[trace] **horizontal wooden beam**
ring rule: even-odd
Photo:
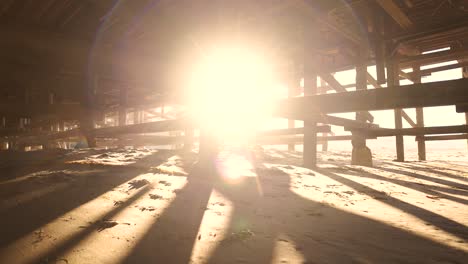
[[[412,27],[413,25],[412,21],[408,18],[408,17],[399,7],[393,0],[376,0],[377,3],[391,16],[400,27],[404,29],[408,29]]]
[[[76,120],[86,114],[86,109],[82,105],[78,104],[42,104],[36,103],[32,104],[12,103],[0,103],[0,115],[6,116],[17,117],[34,117],[43,116],[41,117],[54,116],[63,119],[74,119]]]
[[[468,133],[468,125],[461,125],[457,126],[451,126],[429,127],[416,127],[412,128],[392,129],[386,129],[382,128],[378,129],[374,129],[362,130],[365,134],[377,137],[383,137],[400,135],[407,136],[425,135],[436,134],[449,134],[464,133]]]
[[[73,129],[65,131],[51,133],[37,132],[38,133],[30,132],[26,135],[22,135],[15,140],[20,144],[27,145],[33,145],[35,144],[40,145],[46,142],[50,141],[61,140],[74,137],[78,137],[82,136],[80,129]]]
[[[134,134],[153,133],[174,131],[178,131],[186,129],[190,123],[185,119],[178,119],[176,120],[168,120],[152,122],[131,125],[110,127],[102,128],[95,129],[89,132],[94,136],[97,137],[111,137],[128,134]]]
[[[415,139],[415,141],[436,141],[455,140],[459,140],[468,139],[468,134],[460,134],[458,135],[451,135],[433,136],[417,136]]]
[[[400,65],[401,69],[411,68],[415,65],[419,65],[422,66],[439,63],[460,59],[467,58],[468,56],[468,50],[464,49],[459,50],[450,50],[431,53],[414,56],[404,57],[400,59]]]
[[[468,134],[460,134],[458,135],[452,135],[434,136],[418,136],[413,140],[418,141],[430,141],[449,140],[453,140],[468,139]]]
[[[456,105],[456,112],[459,113],[468,113],[468,104],[458,104],[460,105]]]
[[[379,126],[375,124],[363,122],[355,120],[339,117],[328,115],[312,115],[308,113],[304,112],[300,113],[290,113],[286,111],[280,111],[278,109],[276,115],[285,118],[298,120],[302,120],[313,121],[321,123],[344,127],[357,128],[378,128]]]
[[[367,74],[367,80],[374,88],[378,88],[382,89],[383,88],[373,77],[373,76],[368,73]],[[412,127],[416,127],[416,125],[415,123],[406,112],[407,111],[401,110],[402,116]]]
[[[423,70],[420,70],[421,77],[422,76],[427,76],[435,72],[438,72],[448,70],[455,69],[468,66],[468,62],[464,62],[462,63],[458,63],[452,64],[436,67],[431,68]],[[412,72],[408,73],[408,74],[412,75]]]
[[[276,129],[273,130],[261,131],[256,135],[260,136],[272,136],[291,135],[304,134],[304,128],[302,127],[298,127],[296,128]],[[317,126],[315,130],[316,130],[317,133],[327,133],[331,132],[331,127],[327,125],[323,125],[321,126]]]
[[[320,77],[338,92],[340,93],[344,92],[348,92],[345,87],[342,86],[336,79],[333,75],[328,72],[322,70],[316,67],[315,66],[314,71],[316,71]],[[374,118],[369,112],[364,111],[364,114],[367,121],[373,122]]]
[[[299,136],[294,136],[272,137],[266,137],[256,138],[255,143],[263,145],[274,145],[299,144],[303,144],[304,140],[303,134]],[[318,136],[317,139],[317,143],[321,144],[322,143],[329,141],[344,141],[351,140],[353,136],[346,135],[342,135],[344,136]]]
[[[342,93],[318,95],[292,98],[282,100],[278,102],[275,114],[278,116],[293,119],[298,119],[302,120],[312,118],[316,115],[322,113],[338,113],[406,108],[427,107],[435,106],[454,105],[468,103],[468,79],[461,79],[457,80],[397,86],[387,89],[375,89],[363,91],[354,91]]]

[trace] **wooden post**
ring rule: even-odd
[[[299,91],[298,87],[299,83],[299,81],[297,77],[297,70],[295,66],[295,61],[293,61],[291,67],[291,71],[289,75],[288,76],[288,83],[287,81],[288,89],[288,97],[294,97],[298,95]],[[288,119],[288,128],[295,128],[295,120],[293,119]],[[288,151],[295,151],[295,145],[294,143],[290,143],[289,145],[288,143]]]
[[[368,166],[372,166],[372,155],[370,149],[366,145],[366,140],[365,136],[357,131],[353,131],[352,147],[353,145],[351,164],[355,165]],[[356,63],[356,90],[367,90],[367,69],[368,45],[361,45],[357,58]],[[356,120],[360,122],[366,123],[367,119],[363,112],[356,112]]]
[[[399,68],[398,61],[396,57],[392,57],[387,59],[387,85],[389,89],[399,85]],[[397,156],[396,161],[403,162],[404,160],[404,140],[402,135],[396,135],[396,148]],[[403,127],[402,118],[402,109],[394,109],[394,115],[395,129],[399,129]]]
[[[127,99],[128,91],[126,87],[122,86],[120,90],[119,115],[118,113],[119,117],[118,125],[121,126],[125,126],[127,123],[127,111],[126,107],[127,103]]]
[[[462,67],[462,74],[463,78],[468,78],[468,67]],[[468,126],[468,112],[465,112],[465,121]],[[468,144],[468,139],[467,141],[467,146]]]
[[[426,147],[424,139],[422,138],[422,139],[417,141],[418,149],[418,158],[421,162],[426,160]],[[418,108],[416,108],[416,127],[424,127],[424,111],[422,107]],[[421,83],[420,65],[415,65],[413,68],[413,82],[416,83]]]
[[[98,76],[95,74],[93,80],[89,83],[85,81],[83,83],[83,94],[82,103],[86,110],[87,114],[81,117],[80,122],[80,128],[86,140],[88,147],[96,147],[96,140],[94,136],[92,131],[95,127],[94,116],[94,103],[96,94],[96,90],[99,83]]]
[[[134,124],[140,124],[141,122],[141,120],[142,112],[136,109],[134,109],[133,116]]]
[[[317,72],[315,71],[314,60],[313,54],[306,49],[312,47],[313,47],[313,38],[316,37],[316,30],[312,29],[308,26],[304,26],[304,51],[304,96],[316,95],[317,91]],[[304,167],[309,168],[315,168],[317,163],[317,136],[316,132],[317,122],[314,120],[304,120],[304,132],[303,155],[303,159]]]
[[[187,127],[184,132],[184,142],[183,147],[184,151],[191,151],[193,147],[194,137],[194,132],[193,128]]]
[[[321,142],[322,146],[322,151],[326,152],[327,150],[328,152],[328,141],[326,139]],[[324,79],[320,77],[319,80],[320,78],[320,87],[324,87],[328,84],[323,80]],[[326,138],[328,136],[328,132],[324,132],[321,134],[323,138]]]
[[[384,16],[380,13],[380,10],[374,5],[371,13],[372,17],[373,26],[371,36],[372,36],[376,65],[376,73],[377,77],[376,79],[378,84],[385,84],[385,47],[383,39]]]

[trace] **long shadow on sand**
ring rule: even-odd
[[[198,233],[213,187],[212,178],[207,171],[197,170],[190,173],[188,177],[188,182],[183,189],[178,192],[176,197],[141,240],[137,244],[133,251],[122,263],[189,263],[194,244],[197,238]]]
[[[444,171],[443,172],[444,168],[429,166],[422,167],[418,164],[417,164],[408,163],[404,165],[394,164],[393,162],[392,166],[395,166],[407,169],[418,171],[421,173],[425,173],[427,172],[432,174],[441,175],[445,177],[450,178],[457,180],[462,180],[460,181],[468,182],[468,178],[466,177],[456,175]],[[466,173],[468,172],[463,172],[447,168],[444,169],[447,170],[451,170],[456,172],[460,174],[462,173]]]
[[[350,168],[346,170],[346,174],[351,176],[362,177],[384,181],[402,186],[411,189],[428,194],[437,198],[442,198],[456,202],[462,204],[468,204],[468,200],[456,196],[448,195],[447,193],[468,197],[468,190],[463,190],[455,188],[451,188],[450,186],[442,186],[430,184],[426,184],[404,180],[399,179],[392,177],[393,178],[387,177],[361,170],[355,170]],[[379,169],[383,171],[387,171],[384,167]],[[406,175],[403,171],[401,174]],[[329,170],[334,171],[333,168]]]
[[[213,254],[203,261],[211,263],[272,263],[279,243],[293,244],[293,248],[306,259],[305,263],[348,263],[352,262],[375,263],[427,263],[442,262],[461,263],[468,255],[464,252],[375,220],[337,209],[325,203],[305,199],[290,190],[290,175],[278,170],[267,169],[258,164],[257,177],[245,177],[243,181],[235,185],[227,184],[220,179],[206,180],[191,180],[177,197],[124,261],[124,263],[190,263],[190,259],[211,192],[214,188],[233,203],[233,210],[227,227],[227,236],[216,246]],[[421,209],[398,200],[392,200],[388,204],[425,219],[426,215],[438,221],[441,219]],[[369,188],[325,170],[317,171],[352,188],[363,189]],[[201,176],[194,173],[191,177]],[[464,235],[462,229],[458,235]]]
[[[384,199],[378,199],[382,202],[399,209],[418,218],[452,234],[466,240],[468,239],[468,230],[465,225],[461,224],[450,219],[435,213],[411,204],[387,195]],[[358,191],[365,193],[374,193],[379,192],[372,188],[333,173],[324,169],[320,169],[319,172],[324,175],[334,180],[350,187]],[[380,176],[370,173],[363,173],[364,177],[368,177],[370,176],[374,178],[384,180]]]
[[[386,167],[384,168],[379,168],[382,170],[393,173],[406,175],[417,179],[433,182],[439,184],[448,186],[453,187],[464,190],[468,190],[468,185],[444,179],[434,177],[417,173],[407,171],[403,170],[394,169]]]
[[[322,203],[306,199],[294,193],[289,189],[290,183],[290,176],[282,172],[274,172],[266,170],[257,170],[258,177],[263,189],[263,196],[258,195],[254,187],[250,187],[248,192],[241,188],[236,190],[230,189],[220,189],[235,205],[230,223],[228,234],[238,234],[240,228],[251,230],[253,234],[252,238],[244,240],[228,238],[220,243],[212,257],[209,263],[236,263],[243,261],[253,263],[271,263],[277,244],[287,242],[294,244],[294,249],[306,258],[306,263],[349,263],[353,262],[374,263],[398,263],[417,262],[426,263],[444,261],[459,263],[468,255],[465,253],[405,231],[371,219],[340,210]],[[317,171],[352,188],[367,188],[325,170]],[[256,182],[250,181],[245,186],[254,186]],[[391,203],[396,207],[400,204]],[[249,200],[249,205],[244,204]]]
[[[54,220],[64,214],[97,197],[128,181],[144,172],[147,172],[147,169],[132,168],[128,170],[122,168],[110,166],[106,166],[106,169],[99,173],[92,173],[83,177],[80,177],[64,188],[60,188],[36,198],[19,204],[7,210],[2,212],[0,219],[0,231],[1,235],[0,244],[0,248],[4,247],[13,241]],[[69,165],[59,164],[53,167],[57,170],[69,168],[84,170],[96,169],[96,166],[82,165]],[[173,153],[169,152],[159,152],[153,155],[158,155],[158,162],[164,162],[163,157],[168,157]],[[151,155],[141,160],[151,159]],[[157,162],[154,166],[158,166]]]

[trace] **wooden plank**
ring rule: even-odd
[[[299,120],[309,119],[321,113],[341,113],[363,111],[386,110],[398,108],[409,108],[454,105],[468,103],[468,79],[455,80],[427,83],[395,86],[391,89],[374,89],[363,91],[349,91],[351,92],[299,97],[278,101],[275,111],[275,115],[287,118],[295,118]]]
[[[314,67],[315,70],[322,79],[324,80],[332,87],[338,92],[347,92],[347,90],[337,81],[333,75],[329,73]],[[362,112],[363,116],[365,116],[367,121],[373,122],[374,118],[369,112],[365,111]]]
[[[423,141],[421,142],[430,141],[436,141],[455,140],[459,140],[468,139],[468,134],[461,134],[457,135],[451,135],[433,136],[417,136],[414,140],[418,142]]]
[[[418,126],[416,124],[407,113],[403,110],[401,110],[401,113],[403,118],[410,126],[414,127]]]
[[[304,127],[297,127],[297,128],[278,129],[263,131],[261,131],[256,135],[261,136],[274,136],[287,135],[291,135],[304,134]],[[316,128],[316,132],[319,133],[326,133],[331,132],[331,127],[326,125],[321,125],[323,126],[317,126]]]
[[[412,68],[416,64],[422,66],[450,61],[459,59],[468,58],[468,49],[462,49],[460,50],[450,50],[431,53],[418,55],[417,56],[403,57],[400,60],[400,65],[401,69]]]
[[[367,74],[367,81],[375,88],[383,88],[373,77],[373,76],[368,73]],[[417,126],[416,125],[409,115],[402,109],[402,117],[413,127]]]
[[[86,110],[80,103],[74,104],[52,104],[54,105],[39,103],[32,103],[28,104],[20,103],[0,103],[0,114],[7,117],[22,117],[45,118],[50,118],[55,117],[61,119],[72,119],[77,120],[82,116],[86,114]]]
[[[468,62],[461,62],[463,63],[458,63],[441,66],[427,69],[423,70],[420,70],[419,73],[422,76],[427,76],[435,72],[445,71],[448,70],[455,69],[468,66]],[[414,71],[413,73],[409,73],[409,74],[414,75]]]
[[[58,132],[46,134],[42,132],[43,133],[36,133],[30,132],[17,138],[17,142],[18,144],[27,145],[33,145],[35,144],[40,145],[50,141],[61,140],[74,137],[78,137],[82,136],[82,133],[80,129],[74,129],[70,130]]]
[[[189,123],[187,120],[181,119],[174,120],[168,120],[152,122],[131,125],[111,127],[101,128],[95,129],[91,131],[95,137],[113,137],[121,135],[131,134],[155,133],[159,132],[180,131],[185,129]]]
[[[356,44],[359,44],[363,42],[363,38],[360,36],[340,25],[334,21],[330,19],[325,15],[314,8],[311,4],[304,0],[296,0],[294,1],[301,10],[304,11],[307,16],[311,18],[310,22],[320,23],[326,26],[332,30],[338,33],[350,41]],[[311,27],[307,23],[303,26],[306,28]]]
[[[282,145],[294,143],[295,144],[303,144],[304,142],[304,136],[300,135],[302,136],[292,136],[270,137],[260,137],[255,139],[255,143],[263,145]],[[352,135],[344,135],[342,136],[318,136],[317,139],[317,143],[322,143],[329,141],[348,141],[352,139]]]
[[[404,29],[408,29],[412,27],[413,25],[412,21],[408,18],[408,17],[399,7],[395,2],[394,0],[376,0],[377,3],[391,16],[400,27]]]
[[[374,137],[404,136],[428,135],[433,134],[449,134],[464,133],[468,133],[468,125],[458,125],[456,126],[449,126],[427,127],[404,128],[394,129],[389,129],[385,128],[361,130],[362,132]]]
[[[399,70],[399,76],[403,77],[403,78],[411,81],[414,82],[413,77],[410,73],[407,73],[401,70]]]
[[[456,112],[459,113],[468,113],[468,104],[458,104],[460,105],[456,105]]]

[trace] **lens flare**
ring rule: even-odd
[[[237,48],[229,48],[225,49],[218,49],[207,55],[203,59],[193,71],[190,83],[189,101],[193,115],[202,128],[212,130],[213,134],[220,135],[224,138],[244,138],[252,134],[263,120],[270,114],[275,96],[271,89],[274,85],[272,72],[265,60],[250,50]]]

